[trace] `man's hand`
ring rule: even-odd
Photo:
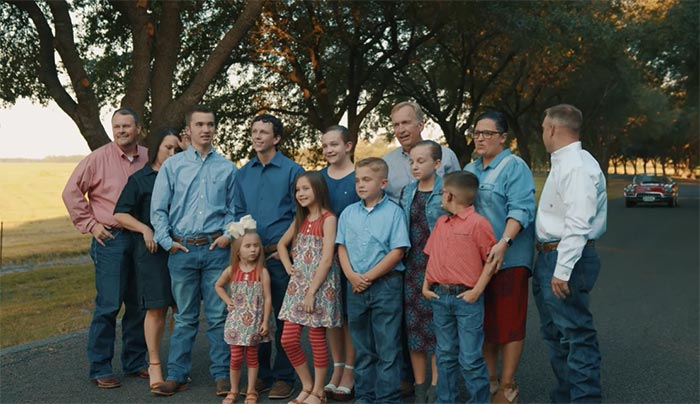
[[[495,244],[492,247],[488,255],[486,263],[494,265],[494,274],[500,270],[508,245],[504,240],[500,240]]]
[[[456,297],[464,300],[469,303],[475,303],[478,299],[479,298],[481,293],[475,290],[476,289],[472,289],[464,292],[456,296]]]
[[[563,300],[569,295],[570,295],[570,291],[568,287],[568,282],[557,278],[553,276],[551,282],[552,290],[556,297]]]
[[[360,293],[366,290],[371,284],[368,278],[363,275],[353,272],[348,279],[351,283],[353,292]]]
[[[144,229],[143,236],[144,241],[147,248],[149,252],[153,254],[157,251],[158,247],[157,243],[156,242],[155,244],[153,231],[149,228],[148,229]]]
[[[170,254],[174,254],[178,252],[178,251],[182,251],[186,253],[190,252],[189,251],[188,249],[178,242],[173,242],[173,244],[169,251]]]
[[[230,240],[228,236],[222,235],[212,242],[209,248],[210,251],[214,250],[215,247],[223,248],[227,248],[230,244]]]
[[[434,299],[438,299],[439,301],[439,296],[434,292],[427,288],[423,288],[422,291],[422,293],[425,298],[430,301]]]
[[[94,238],[100,245],[105,246],[105,242],[101,241],[107,238],[113,239],[115,238],[109,231],[111,228],[100,223],[96,223],[90,231]]]

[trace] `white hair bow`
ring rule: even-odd
[[[234,222],[230,223],[227,227],[227,233],[234,238],[242,237],[246,232],[246,230],[256,230],[257,223],[252,217],[251,215],[245,215],[238,222]]]

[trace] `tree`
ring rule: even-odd
[[[244,4],[230,2],[224,7],[201,1],[111,1],[107,3],[82,0],[70,3],[64,0],[39,1],[5,0],[0,10],[11,36],[2,36],[0,46],[7,51],[0,53],[2,65],[17,67],[17,73],[5,68],[0,75],[3,102],[12,104],[21,96],[45,102],[52,99],[76,124],[92,150],[110,141],[100,122],[99,111],[105,103],[132,107],[146,122],[151,131],[164,126],[182,126],[185,111],[202,100],[207,92],[232,91],[226,72],[234,60],[232,53],[244,39],[247,32],[257,19],[262,8],[262,0],[250,0]]]

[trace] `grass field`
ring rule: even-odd
[[[0,170],[3,174],[0,178],[0,220],[3,224],[2,253],[2,264],[39,262],[59,257],[87,252],[90,236],[80,234],[73,226],[69,219],[61,198],[61,194],[66,182],[77,163],[23,162],[0,162]]]

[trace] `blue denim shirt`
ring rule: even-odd
[[[179,237],[188,238],[225,230],[225,226],[234,219],[234,190],[237,168],[233,163],[211,149],[204,161],[194,147],[190,148],[167,159],[161,167],[157,175],[152,195],[150,215],[154,231],[154,240],[167,251],[173,246],[172,234]]]
[[[235,220],[239,219],[249,213],[257,222],[257,231],[264,246],[277,243],[294,219],[295,211],[295,196],[294,183],[297,176],[304,171],[301,166],[277,151],[271,160],[264,166],[256,156],[240,169],[237,176],[235,196]]]
[[[503,236],[507,219],[512,218],[518,221],[523,228],[514,239],[512,246],[507,249],[502,268],[522,266],[532,269],[534,249],[535,186],[531,171],[525,162],[507,149],[499,153],[484,169],[481,157],[465,166],[464,170],[471,172],[477,176],[480,183],[475,205],[477,212],[488,219],[492,226],[497,240]]]
[[[411,247],[405,218],[403,212],[399,206],[384,195],[381,201],[369,211],[365,208],[365,202],[361,200],[346,207],[339,218],[336,240],[336,244],[345,245],[354,271],[361,274],[366,273],[384,258],[393,249]],[[393,270],[402,271],[406,268],[401,260]]]
[[[433,188],[425,207],[425,213],[431,232],[437,220],[442,215],[449,213],[443,209],[441,204],[443,188],[443,181],[441,175],[436,175]],[[400,205],[404,211],[408,228],[410,229],[410,222],[411,206],[418,187],[418,181],[407,184],[402,191],[400,201]]]

